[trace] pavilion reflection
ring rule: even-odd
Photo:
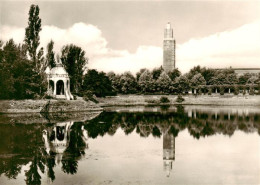
[[[70,174],[76,174],[78,170],[78,165],[87,151],[89,139],[93,140],[100,136],[108,135],[112,136],[117,133],[117,129],[122,129],[126,136],[132,134],[137,134],[150,140],[150,136],[162,139],[163,154],[159,157],[162,161],[163,165],[162,169],[168,178],[173,173],[175,158],[175,139],[181,131],[187,130],[190,135],[196,139],[204,138],[221,134],[231,137],[237,130],[246,133],[258,133],[260,136],[260,111],[257,109],[250,110],[229,108],[224,110],[215,108],[207,107],[207,110],[197,107],[176,107],[175,109],[170,107],[156,109],[148,106],[148,110],[143,112],[123,112],[103,112],[94,118],[84,122],[70,121],[59,121],[55,119],[49,122],[25,124],[20,123],[6,124],[0,124],[0,133],[1,137],[0,152],[0,175],[3,174],[8,178],[15,179],[22,171],[21,166],[26,166],[25,177],[26,184],[41,184],[41,177],[43,174],[48,177],[50,181],[55,181],[55,170]],[[72,116],[77,117],[78,115]]]
[[[57,123],[53,126],[45,129],[43,131],[43,137],[45,149],[48,155],[55,154],[55,158],[58,163],[62,160],[64,154],[69,151],[72,146],[78,143],[74,143],[75,138],[72,138],[73,131],[72,127],[75,123],[71,121],[68,122],[63,122]],[[76,135],[79,135],[82,141],[81,145],[86,146],[83,148],[88,148],[88,146],[87,142],[88,138],[87,131],[85,130],[83,124]]]

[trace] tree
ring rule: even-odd
[[[140,70],[140,71],[136,73],[136,80],[139,81],[139,79],[142,74],[143,73],[149,69],[143,68],[141,69]]]
[[[55,54],[53,50],[54,43],[52,40],[48,43],[47,47],[46,62],[46,66],[50,66],[51,68],[55,67],[56,63],[55,58]]]
[[[252,84],[250,85],[256,84],[258,79],[256,75],[252,75],[247,81],[247,84]]]
[[[121,75],[115,74],[114,72],[110,72],[108,73],[107,74],[107,75],[112,84],[113,90],[113,91],[117,92],[121,92],[121,86],[120,81]]]
[[[38,74],[34,69],[33,63],[28,60],[25,51],[24,46],[18,46],[14,43],[11,38],[4,46],[2,52],[2,60],[0,64],[0,74],[1,78],[0,87],[0,99],[18,99],[33,98],[37,98],[43,94],[46,89],[46,85],[44,80],[41,75]]]
[[[227,84],[226,77],[222,72],[219,72],[216,76],[212,77],[209,82],[210,85],[222,85]]]
[[[174,69],[174,70],[168,72],[168,75],[172,81],[173,81],[178,77],[182,74],[181,73],[178,69]]]
[[[6,43],[9,43],[5,45],[3,49],[2,47],[2,43],[1,42],[0,49],[0,91],[0,99],[7,99],[12,98],[15,90],[13,86],[14,85],[14,81],[12,71],[12,66],[13,60],[16,56],[17,55],[13,55],[14,49],[14,44],[13,40],[11,40]]]
[[[40,10],[38,6],[39,5],[31,5],[29,12],[28,27],[26,27],[25,32],[25,38],[24,40],[27,47],[27,50],[30,57],[35,66],[37,71],[39,71],[41,67],[40,65],[43,49],[43,48],[40,49],[38,53],[37,54],[37,49],[40,44],[40,38],[39,34],[41,30],[41,20],[39,16],[39,12]]]
[[[239,83],[238,82],[237,75],[234,73],[229,73],[231,74],[227,74],[226,77],[226,84],[230,85],[235,84]]]
[[[212,78],[214,78],[216,75],[217,74],[216,69],[212,69],[208,68],[209,69],[203,68],[202,67],[201,73],[205,80],[206,80],[206,84],[209,85]]]
[[[163,71],[162,65],[160,68],[154,68],[152,71],[152,75],[154,80],[157,80]]]
[[[252,76],[252,74],[248,73],[246,73],[244,74],[240,76],[239,75],[238,83],[242,85],[245,85]]]
[[[141,75],[139,78],[138,84],[140,88],[140,89],[143,93],[148,92],[153,92],[154,90],[154,81],[152,77],[152,74],[147,70],[145,70]]]
[[[170,93],[172,90],[172,82],[170,78],[166,73],[166,72],[163,71],[159,77],[156,81],[157,90],[161,92],[168,93]]]
[[[177,93],[184,93],[188,91],[189,91],[190,87],[189,86],[189,82],[188,78],[184,75],[181,76],[176,79],[177,89]]]
[[[137,84],[135,77],[129,72],[126,72],[122,75],[121,76],[120,80],[121,92],[126,94],[130,93],[134,93],[136,92]]]
[[[99,72],[93,69],[94,70],[88,70],[88,71],[84,76],[84,81],[82,87],[82,89],[83,93],[87,91],[90,91],[98,97],[102,97],[115,94],[113,90],[111,81],[109,79],[105,74],[104,72]]]
[[[86,64],[88,63],[88,58],[85,57],[85,51],[81,50],[83,49],[73,44],[71,44],[63,47],[61,53],[62,53],[61,60],[65,68],[68,73],[70,78],[70,82],[71,92],[77,94],[79,93],[81,89],[80,90],[83,80],[83,74],[86,68]]]
[[[43,95],[46,91],[47,82],[46,80],[46,76],[44,72],[45,68],[44,59],[43,54],[44,56],[44,51],[42,47],[38,50],[38,48],[40,44],[40,38],[39,34],[41,30],[41,20],[39,16],[39,12],[40,10],[38,6],[39,5],[31,5],[29,12],[28,25],[25,30],[25,38],[24,40],[26,48],[26,52],[29,54],[30,60],[27,61],[32,63],[33,64],[26,67],[30,67],[29,72],[30,72],[34,73],[31,78],[33,81],[32,86],[27,89],[28,93],[31,94],[29,93],[39,96],[37,97],[43,96]]]
[[[196,89],[198,88],[198,86],[202,85],[206,85],[206,82],[203,76],[199,73],[195,75],[194,75],[190,82],[191,86],[192,87]]]
[[[199,65],[194,67],[188,72],[187,77],[188,79],[192,79],[193,77],[194,76],[199,73],[201,73],[201,68]]]

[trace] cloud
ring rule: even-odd
[[[67,44],[74,44],[79,46],[86,51],[86,54],[89,59],[88,67],[107,72],[112,71],[119,73],[126,71],[130,71],[134,74],[142,68],[152,69],[161,66],[163,59],[162,48],[154,46],[139,46],[134,53],[130,53],[127,49],[115,50],[107,46],[108,42],[102,35],[102,31],[97,27],[93,25],[82,23],[76,23],[69,28],[63,29],[49,25],[43,26],[42,30],[40,34],[42,47],[46,47],[51,38],[54,42],[54,48],[56,53],[60,53],[61,48]],[[260,67],[260,21],[245,25],[234,30],[226,31],[218,33],[202,38],[196,39],[192,39],[185,43],[177,46],[176,55],[176,62],[177,66],[182,72],[186,72],[194,66],[198,65],[217,68],[226,67]],[[24,28],[20,28],[7,26],[1,26],[0,31],[1,35],[0,39],[5,41],[12,37],[18,44],[22,42],[24,38]]]
[[[202,66],[218,68],[223,68],[232,66],[233,68],[238,67],[260,67],[260,21],[259,21],[244,25],[234,30],[232,30],[214,34],[207,37],[202,38],[198,39],[193,39],[183,44],[178,46],[177,51],[177,65],[182,71],[186,71],[194,66],[198,65]]]

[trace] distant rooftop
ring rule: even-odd
[[[214,69],[221,70],[227,69],[240,70],[260,70],[260,68],[235,68],[229,67],[231,68],[216,68]]]

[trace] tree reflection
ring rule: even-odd
[[[25,172],[25,180],[26,184],[41,184],[41,178],[42,174],[46,174],[50,181],[55,181],[55,176],[54,167],[61,162],[61,168],[64,173],[73,174],[77,173],[78,165],[78,160],[85,154],[85,150],[87,147],[87,135],[86,130],[83,129],[83,123],[63,122],[64,123],[48,124],[43,125],[35,124],[28,125],[20,124],[16,124],[12,126],[8,124],[0,124],[0,134],[2,138],[0,146],[0,175],[3,174],[10,179],[15,179],[19,173],[21,173],[22,166],[28,164],[28,168]]]
[[[4,174],[7,178],[14,179],[21,173],[22,167],[27,165],[28,169],[25,172],[25,182],[28,184],[41,184],[41,177],[44,173],[50,181],[55,181],[55,175],[54,166],[60,167],[63,172],[67,174],[76,174],[78,170],[78,162],[85,154],[87,147],[88,149],[87,139],[90,138],[94,139],[98,137],[102,137],[107,134],[113,136],[119,128],[123,130],[126,136],[134,132],[143,137],[148,137],[152,135],[154,137],[163,138],[163,150],[164,168],[169,176],[175,157],[175,139],[182,130],[187,129],[191,136],[197,139],[210,136],[217,134],[232,136],[236,130],[240,130],[246,133],[258,132],[260,135],[260,114],[256,113],[234,112],[204,111],[193,109],[186,109],[182,106],[178,106],[173,109],[169,107],[165,108],[161,108],[161,112],[103,112],[97,117],[91,120],[83,122],[64,122],[44,124],[0,124],[0,175]]]

